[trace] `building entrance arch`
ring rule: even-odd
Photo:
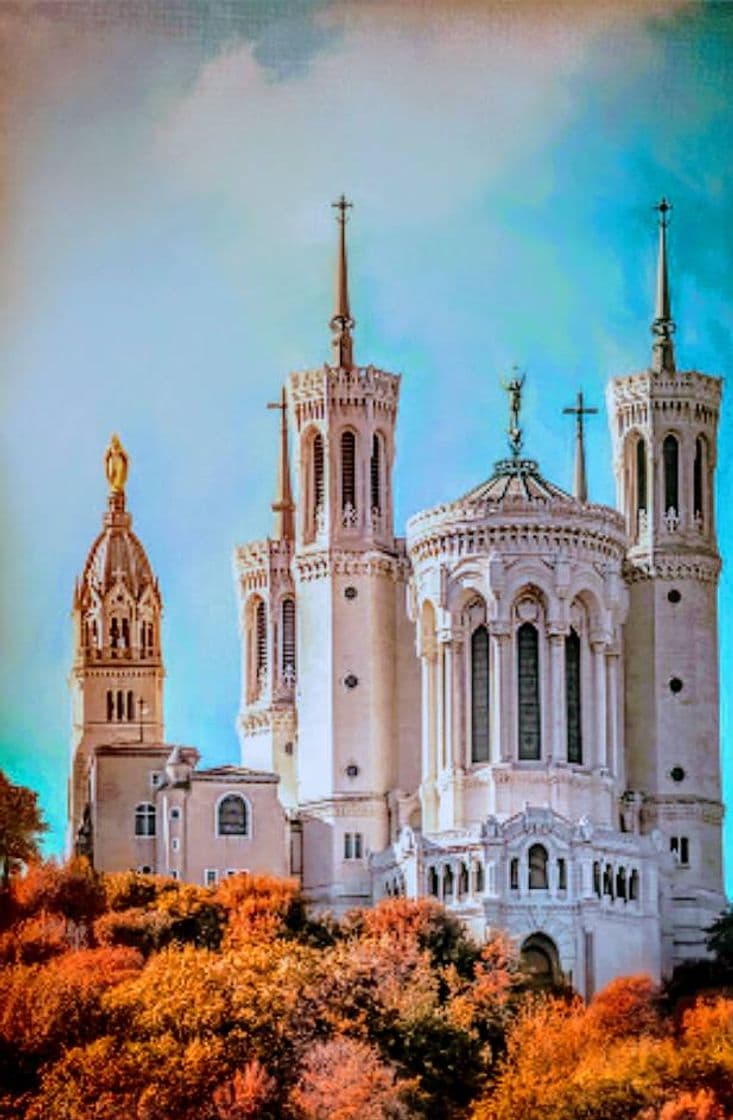
[[[520,952],[521,964],[533,987],[542,989],[552,987],[559,984],[563,981],[563,973],[561,968],[558,950],[553,940],[547,934],[537,931],[526,938],[522,944]]]

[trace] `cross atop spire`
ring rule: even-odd
[[[347,212],[353,205],[343,194],[332,205],[337,212],[336,217],[339,227],[339,242],[337,263],[334,313],[329,324],[334,335],[332,344],[336,363],[339,368],[349,369],[353,368],[353,343],[351,331],[355,324],[350,312],[348,288],[348,274],[345,230],[347,219]]]
[[[668,276],[666,234],[669,223],[668,215],[673,206],[663,197],[654,208],[659,213],[659,241],[657,275],[655,316],[650,330],[655,337],[652,347],[652,370],[658,373],[675,371],[675,362],[672,336],[676,327],[671,316],[671,306]]]
[[[277,481],[275,500],[271,505],[274,515],[273,540],[292,540],[294,536],[294,516],[295,506],[292,495],[290,475],[288,441],[287,418],[286,414],[287,406],[286,392],[283,386],[280,401],[268,403],[267,408],[279,410],[281,415],[280,426],[280,440]]]
[[[509,396],[509,407],[510,417],[507,432],[510,451],[514,460],[518,460],[520,456],[523,442],[523,436],[520,424],[521,400],[522,389],[526,378],[526,373],[519,376],[519,368],[515,365],[512,369],[512,376],[509,381],[502,382],[502,386]]]
[[[587,486],[585,462],[584,435],[584,416],[598,413],[598,409],[584,407],[583,393],[579,390],[576,400],[576,406],[563,408],[563,414],[571,414],[576,416],[576,449],[574,487],[574,497],[581,502],[587,502]]]

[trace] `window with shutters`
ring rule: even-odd
[[[524,623],[518,628],[517,635],[518,702],[519,760],[539,760],[541,751],[539,658],[538,643],[538,633],[536,627],[530,623]]]
[[[489,687],[489,636],[486,626],[480,625],[473,632],[471,639],[471,761],[475,763],[488,761],[490,756]]]
[[[291,598],[286,598],[282,605],[282,648],[281,669],[284,681],[292,683],[295,679],[296,671],[296,645],[295,622],[295,601]]]
[[[353,524],[356,507],[356,435],[351,431],[345,431],[341,437],[341,506],[345,525]]]
[[[567,737],[567,760],[573,763],[582,764],[582,752],[581,688],[581,641],[576,631],[572,628],[565,640],[566,702]]]
[[[679,509],[679,446],[676,437],[670,434],[664,439],[663,444],[664,492],[664,514],[672,510],[677,513]]]
[[[381,512],[382,506],[382,481],[381,477],[382,465],[381,439],[378,434],[374,434],[372,442],[372,449],[370,465],[371,495],[371,507],[373,511]]]
[[[216,815],[216,835],[220,837],[229,836],[249,836],[249,810],[247,800],[240,794],[230,793],[220,798],[217,804]]]

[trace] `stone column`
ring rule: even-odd
[[[622,771],[620,748],[619,687],[620,650],[611,648],[606,659],[607,673],[608,735],[608,764],[613,776],[618,779],[623,776]]]
[[[441,647],[443,655],[443,685],[444,707],[443,733],[444,737],[441,755],[442,768],[447,770],[452,768],[453,746],[454,696],[453,690],[454,684],[454,650],[453,645],[450,641],[443,640]]]
[[[422,689],[421,700],[422,785],[422,795],[424,818],[423,826],[428,832],[436,828],[436,796],[435,785],[437,773],[437,752],[436,721],[437,717],[436,686],[437,656],[432,650],[422,655],[421,662]]]
[[[491,662],[494,673],[490,694],[491,712],[491,761],[509,762],[513,756],[513,722],[514,706],[511,701],[511,635],[507,624],[494,625],[490,626]]]
[[[602,770],[608,770],[607,729],[607,702],[606,653],[606,644],[603,638],[591,636],[591,645],[593,656],[594,698],[594,714],[596,745],[596,766]]]
[[[453,714],[451,735],[452,743],[451,764],[454,769],[463,770],[466,764],[466,737],[465,733],[466,721],[466,680],[465,643],[462,636],[456,638],[451,642],[452,656],[453,680],[451,689],[453,708]]]
[[[565,667],[565,632],[555,628],[548,633],[550,653],[550,688],[548,709],[550,716],[550,732],[548,746],[548,760],[567,760],[567,717]]]

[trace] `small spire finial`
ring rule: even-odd
[[[584,406],[582,389],[577,395],[575,407],[565,407],[562,413],[576,415],[576,449],[574,487],[574,497],[581,502],[587,502],[587,486],[585,460],[584,435],[584,416],[598,413],[598,408],[588,408]]]
[[[337,367],[345,369],[353,369],[353,341],[350,333],[355,324],[350,311],[348,288],[348,273],[345,230],[347,219],[347,212],[353,205],[343,194],[332,205],[337,212],[336,219],[339,226],[339,245],[337,263],[335,301],[334,313],[329,324],[334,334],[333,345]]]
[[[502,388],[509,394],[509,425],[507,432],[509,446],[513,460],[519,460],[523,443],[523,434],[520,426],[521,398],[522,390],[526,376],[526,372],[519,375],[519,368],[515,364],[512,369],[512,377],[507,381],[502,381]]]
[[[657,274],[655,316],[651,328],[652,333],[655,337],[652,348],[652,369],[656,372],[675,372],[674,348],[672,338],[675,328],[671,315],[671,306],[668,275],[666,233],[669,223],[668,215],[672,208],[667,198],[663,197],[653,208],[659,213],[659,240]]]
[[[267,409],[278,409],[281,415],[280,424],[280,443],[275,501],[271,505],[274,515],[273,540],[292,540],[294,536],[294,516],[295,506],[292,496],[289,461],[287,418],[287,401],[285,388],[283,386],[280,401],[267,403]]]

